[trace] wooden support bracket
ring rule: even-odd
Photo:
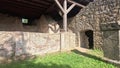
[[[74,1],[70,0],[64,0],[63,7],[62,6],[58,0],[55,0],[56,3],[63,13],[63,24],[65,32],[67,32],[67,14],[76,6],[83,7],[84,9],[85,6]],[[68,8],[67,3],[68,2],[73,4]]]
[[[72,0],[67,0],[68,2],[76,5],[77,6],[85,8],[85,6],[76,2]]]
[[[69,13],[76,5],[77,4],[73,4],[67,9],[67,13]]]
[[[64,13],[64,10],[62,6],[58,0],[55,0],[56,3],[63,13]]]

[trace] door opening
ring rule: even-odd
[[[80,47],[90,49],[94,49],[93,34],[93,31],[91,30],[86,30],[88,31],[84,31],[80,32]]]
[[[91,30],[87,30],[86,32],[85,30],[85,34],[88,38],[88,41],[89,49],[94,49],[93,38],[93,31]]]

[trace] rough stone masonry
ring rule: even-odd
[[[69,29],[70,29],[74,32],[75,32],[77,36],[77,40],[78,40],[76,44],[79,46],[81,46],[84,42],[84,45],[86,45],[88,44],[84,41],[83,40],[85,37],[85,31],[90,30],[92,30],[94,34],[93,38],[94,42],[94,48],[98,48],[102,50],[104,50],[105,57],[107,55],[108,58],[115,59],[115,57],[118,61],[120,58],[120,50],[119,46],[120,47],[118,43],[119,41],[119,30],[113,30],[112,28],[112,32],[109,28],[106,32],[102,30],[101,31],[101,27],[104,27],[102,26],[100,27],[101,24],[107,24],[105,25],[112,23],[118,23],[118,22],[120,19],[120,0],[94,0],[94,2],[92,2],[85,8],[81,9],[81,11],[74,17],[70,19],[69,20]],[[109,45],[104,43],[106,39],[106,36],[110,36],[109,35],[114,37],[111,37],[111,41],[110,38],[107,38],[110,43],[112,44]],[[111,25],[114,27],[114,24]],[[83,37],[81,40],[80,37]],[[117,57],[114,56],[118,55],[117,56]],[[117,45],[114,45],[115,44]]]

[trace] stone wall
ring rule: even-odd
[[[51,34],[53,35],[49,34],[36,33],[26,32],[6,32],[2,31],[4,32],[0,32],[0,40],[1,38],[0,45],[0,56],[9,57],[15,56],[19,56],[23,54],[38,55],[44,54],[47,53],[55,52],[60,51],[60,34]]]
[[[75,34],[73,33],[60,33],[59,30],[60,30],[58,24],[56,27],[56,24],[57,22],[53,20],[53,19],[48,16],[41,15],[40,19],[35,19],[37,20],[33,21],[34,25],[23,25],[21,21],[21,18],[15,17],[5,14],[0,14],[0,41],[1,39],[0,44],[0,60],[1,62],[1,57],[10,58],[14,57],[15,56],[20,56],[24,54],[31,55],[39,55],[43,54],[56,52],[61,51],[69,50],[73,48],[74,48],[75,42]]]
[[[0,40],[1,38],[0,45],[0,57],[4,57],[11,58],[13,56],[19,56],[23,54],[34,55],[41,55],[43,54],[55,52],[62,51],[70,50],[75,48],[75,34],[71,33],[61,33],[55,34],[43,33],[27,32],[19,32],[21,31],[17,32],[19,31],[15,32],[10,32],[0,31]]]
[[[103,44],[102,33],[102,32],[100,28],[100,24],[103,23],[114,23],[112,22],[116,23],[120,18],[120,10],[119,12],[120,4],[120,0],[94,0],[94,2],[91,2],[89,5],[82,9],[81,10],[76,16],[70,19],[69,20],[69,26],[68,24],[69,29],[70,29],[78,35],[76,36],[79,36],[79,32],[82,32],[88,30],[93,30],[94,32],[94,42],[95,48],[100,48],[100,50]],[[80,40],[77,41],[79,42]],[[80,43],[76,43],[78,44]]]
[[[61,51],[68,51],[73,49],[77,46],[75,45],[76,41],[75,37],[76,39],[76,37],[74,33],[68,32],[65,32],[61,33],[60,37],[61,35],[61,41],[60,39],[61,43]]]

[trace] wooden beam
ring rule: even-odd
[[[77,4],[73,4],[67,9],[67,13],[69,13],[76,5]]]
[[[40,3],[38,4],[50,5],[52,3],[50,1],[44,0],[30,0],[33,2]]]
[[[62,6],[58,0],[55,0],[56,3],[63,13],[65,12]]]
[[[72,0],[66,0],[70,3],[78,5],[77,6],[85,8],[85,6],[76,2]]]
[[[26,4],[27,4],[38,7],[46,8],[46,6],[39,4],[32,2],[31,2],[28,0],[29,1],[23,0],[19,1],[16,1],[16,3],[19,2]]]
[[[2,2],[4,2],[16,5],[28,8],[38,9],[39,11],[40,8],[44,8],[42,7],[37,7],[23,3],[10,0],[2,0]],[[45,9],[46,9],[46,8],[45,7]]]
[[[0,8],[8,8],[9,6],[9,10],[10,9],[14,8],[15,11],[16,9],[20,11],[23,10],[21,11],[27,10],[27,14],[29,12],[34,13],[38,13],[39,15],[40,12],[38,12],[44,10],[45,9],[39,9],[40,10],[38,11],[38,9],[29,8],[24,7],[12,4],[6,2],[6,4],[2,3],[0,4]]]
[[[1,7],[4,6],[0,4],[1,8],[0,6],[0,9],[7,10],[5,11],[10,10],[8,11],[12,12],[16,13],[14,12],[18,13],[16,12],[26,15],[37,15],[41,13],[39,11],[39,13],[32,10],[27,9],[19,7],[11,7],[7,6]],[[32,11],[33,12],[28,12],[28,11]],[[20,11],[21,10],[23,11]]]

